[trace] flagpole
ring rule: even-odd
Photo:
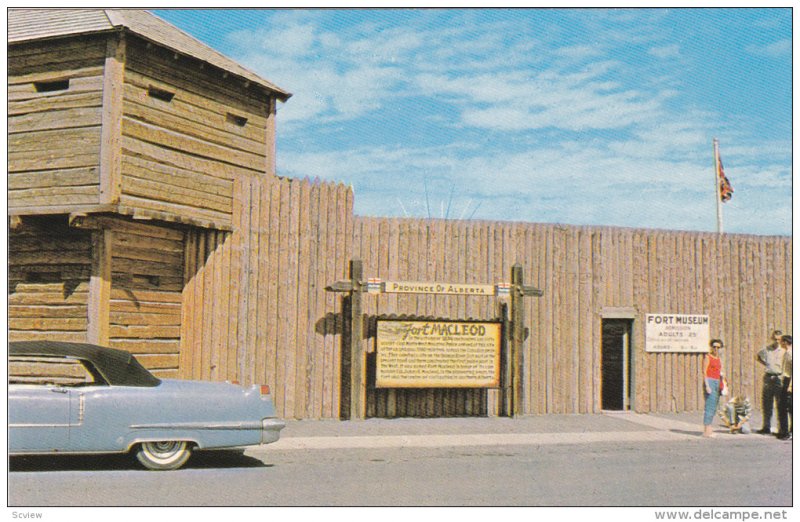
[[[716,199],[717,230],[719,234],[723,233],[722,203],[721,196],[721,191],[719,175],[719,145],[718,141],[715,137],[713,140],[714,152],[714,179]]]

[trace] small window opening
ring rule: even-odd
[[[37,92],[51,92],[69,89],[69,79],[61,79],[63,80],[44,81],[38,82],[34,82],[34,87]]]
[[[175,94],[176,93],[172,92],[152,86],[148,87],[148,96],[167,102],[171,102]]]
[[[160,286],[160,277],[153,275],[133,274],[133,282],[135,283],[149,285],[155,287]]]
[[[62,282],[61,273],[59,272],[28,272],[26,275],[26,283],[58,283]]]
[[[227,113],[226,120],[227,122],[241,127],[245,126],[248,120],[246,117],[236,115],[231,113]]]

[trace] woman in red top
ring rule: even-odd
[[[721,390],[719,384],[723,381],[722,370],[722,364],[719,355],[719,350],[723,348],[723,342],[719,339],[712,339],[710,342],[710,349],[708,354],[704,357],[703,366],[705,407],[704,412],[704,428],[703,437],[715,437],[712,428],[712,423],[717,410]]]

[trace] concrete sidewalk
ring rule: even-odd
[[[492,417],[482,418],[432,418],[370,419],[359,421],[288,421],[279,441],[270,445],[254,448],[248,451],[269,451],[327,449],[482,446],[576,444],[607,442],[644,442],[702,440],[702,413],[697,412],[678,414],[639,414],[627,412],[607,412],[600,414],[524,416],[512,419]],[[730,440],[778,443],[773,436],[730,434],[717,418],[715,422],[716,441]],[[754,415],[750,426],[760,427],[760,416]]]

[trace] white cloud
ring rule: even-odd
[[[680,47],[677,43],[663,46],[655,47],[648,50],[649,54],[658,58],[664,59],[671,58],[675,58],[680,56]]]
[[[749,53],[761,57],[777,57],[790,56],[792,52],[792,43],[791,39],[785,39],[764,45],[751,45],[746,48]]]
[[[688,79],[684,67],[690,49],[669,40],[664,31],[655,30],[654,21],[667,14],[630,10],[590,13],[568,28],[532,28],[510,21],[480,24],[466,22],[474,13],[464,14],[464,24],[426,26],[420,21],[437,14],[423,12],[419,18],[409,15],[404,26],[391,26],[377,22],[336,29],[321,23],[325,14],[289,12],[262,29],[238,32],[230,37],[238,46],[237,59],[295,94],[279,111],[279,174],[351,182],[356,189],[356,211],[362,214],[390,215],[398,197],[418,215],[423,215],[424,183],[443,194],[457,185],[456,200],[480,205],[475,217],[578,223],[598,222],[610,225],[712,230],[711,194],[712,136],[724,136],[723,158],[736,193],[726,210],[739,216],[757,214],[759,206],[770,205],[755,195],[760,188],[783,196],[777,206],[785,211],[791,178],[789,142],[764,144],[749,133],[747,119],[698,109],[686,100]],[[386,134],[384,146],[364,146],[364,136],[352,131],[347,145],[326,146],[320,137],[360,118],[390,118],[386,114],[408,117],[409,127],[426,124],[448,134],[448,142],[433,133],[428,144],[403,144],[407,136]],[[792,48],[790,40],[746,49],[762,56],[779,56]],[[784,214],[777,212],[775,230],[787,230]],[[732,217],[729,223],[748,228],[742,217]],[[626,56],[637,45],[638,56]]]

